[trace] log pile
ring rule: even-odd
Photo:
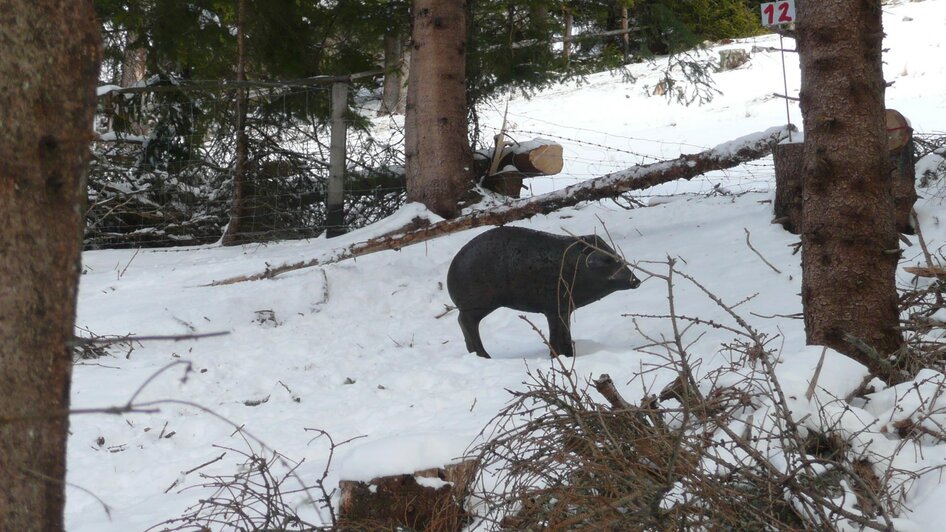
[[[561,145],[552,141],[538,138],[524,143],[505,143],[500,154],[497,158],[493,150],[475,153],[475,174],[483,187],[503,195],[519,199],[525,178],[538,176],[555,175],[563,169],[563,149]]]

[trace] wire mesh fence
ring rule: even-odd
[[[211,84],[178,86],[158,83],[146,91],[108,91],[101,97],[88,184],[89,198],[85,244],[87,248],[191,245],[218,241],[229,220],[235,158],[235,102],[233,89]],[[325,194],[329,168],[329,85],[257,87],[249,91],[246,127],[248,146],[244,184],[248,215],[242,229],[248,239],[259,241],[316,236],[326,229]],[[348,154],[346,168],[344,229],[363,226],[389,215],[404,202],[402,131],[390,128],[387,135],[368,134],[366,117],[352,112],[346,114]]]
[[[219,82],[170,83],[152,79],[145,90],[102,89],[89,181],[86,247],[90,249],[113,247],[153,247],[210,244],[219,240],[229,224],[232,205],[236,142],[235,88]],[[368,225],[393,213],[406,202],[402,118],[380,119],[377,112],[378,94],[366,87],[351,92],[344,121],[347,129],[343,222],[330,228],[326,200],[330,169],[330,126],[331,84],[261,83],[250,88],[245,126],[248,146],[243,193],[246,211],[241,228],[246,242],[315,237],[331,229],[348,230]],[[507,137],[516,142],[543,137],[564,146],[565,168],[560,174],[527,179],[523,196],[536,195],[624,169],[710,148],[701,146],[628,136],[617,132],[575,127],[524,114],[509,113],[512,118],[531,125],[506,129]],[[662,202],[668,196],[769,192],[774,174],[770,157],[682,183],[669,183],[617,199],[626,208]]]

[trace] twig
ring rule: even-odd
[[[783,273],[763,257],[752,245],[750,239],[750,233],[746,227],[744,229],[746,236],[746,243],[750,250],[751,250],[767,265],[778,274]]]
[[[920,244],[921,249],[925,258],[927,265],[932,268],[935,266],[931,255],[929,251],[924,237],[922,232],[921,225],[919,221],[917,213],[915,209],[911,209],[911,216],[914,222],[914,228]]]
[[[102,499],[89,489],[74,483],[65,481],[60,478],[53,477],[42,472],[20,466],[18,469],[25,474],[32,476],[42,481],[57,485],[74,488],[79,490],[94,498],[102,508],[108,518],[111,519],[111,514],[112,508]]]
[[[78,347],[88,345],[104,346],[121,343],[149,341],[170,341],[175,342],[225,336],[231,334],[227,331],[219,331],[217,332],[180,335],[163,335],[141,336],[132,335],[117,337],[75,338],[69,343],[73,347]]]
[[[451,312],[451,311],[456,310],[457,307],[450,305],[444,304],[445,310],[437,315],[436,314],[435,319],[439,319],[445,316]]]
[[[523,315],[517,316],[522,320],[529,324],[535,333],[538,334],[544,344],[549,348],[553,358],[558,358],[558,354],[557,352],[540,328],[533,323],[527,316]]]
[[[911,209],[911,216],[914,222],[914,228],[922,251],[928,267],[931,271],[936,270],[938,265],[940,270],[942,270],[942,266],[934,263],[933,258],[927,246],[918,217],[917,213],[915,209]],[[941,291],[937,289],[934,293],[937,306],[940,307],[944,306],[944,299]]]
[[[797,319],[803,319],[804,316],[803,313],[785,314],[779,314],[765,315],[753,312],[750,312],[750,315],[761,318],[766,319],[782,318]]]
[[[736,334],[749,337],[750,335],[745,332],[745,331],[710,320],[682,315],[676,315],[676,319],[686,321],[695,324],[707,325],[713,328],[726,330]],[[646,318],[653,319],[670,319],[671,315],[628,314],[622,314],[622,317]]]
[[[221,455],[213,459],[195,467],[182,473],[181,477],[175,480],[163,493],[168,493],[172,489],[178,485],[183,478],[187,475],[223,459],[227,452],[223,452]]]
[[[827,347],[823,347],[822,352],[811,381],[805,395],[806,399],[810,401],[814,394],[820,375],[826,355]]]
[[[118,278],[121,279],[128,269],[133,261],[137,256],[141,250],[140,246],[139,248],[137,248],[135,252],[129,260],[125,267],[119,273]]]

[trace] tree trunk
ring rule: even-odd
[[[400,32],[392,30],[385,34],[383,42],[384,54],[384,79],[382,89],[382,99],[380,108],[378,112],[379,115],[390,115],[405,114],[405,97],[406,91],[401,92],[404,85],[404,78],[406,74],[404,56],[403,44]]]
[[[249,188],[246,182],[246,165],[248,154],[248,141],[246,132],[247,102],[246,88],[238,86],[236,90],[235,108],[236,116],[235,130],[236,142],[233,176],[233,187],[231,208],[229,222],[221,242],[225,246],[242,244],[248,241],[247,231],[248,227],[249,208],[247,195]],[[244,81],[246,76],[245,53],[245,22],[246,0],[237,0],[237,46],[238,60],[236,72],[236,80],[240,82]]]
[[[776,183],[776,189],[773,208],[775,218],[774,222],[779,223],[788,231],[794,234],[801,234],[803,225],[802,214],[802,198],[804,166],[804,144],[800,142],[783,142],[773,147],[773,155]]]
[[[802,294],[808,344],[827,345],[864,363],[877,375],[886,376],[884,362],[867,350],[855,348],[850,339],[859,339],[886,357],[901,347],[895,281],[899,251],[887,158],[884,110],[884,83],[881,65],[881,50],[883,35],[880,0],[800,0],[797,5],[797,40],[802,72],[800,100],[805,132],[805,160],[803,184],[803,271]]]
[[[0,435],[0,531],[38,530],[62,531],[72,351],[85,199],[85,180],[96,100],[95,89],[101,52],[99,32],[91,0],[0,0],[0,88],[0,220]]]
[[[123,87],[131,87],[144,80],[146,75],[147,50],[144,47],[137,45],[137,34],[132,31],[128,31],[126,36],[125,49],[123,50],[120,85]]]
[[[347,145],[347,129],[345,121],[345,114],[348,110],[348,83],[342,82],[337,82],[332,85],[330,164],[329,177],[326,189],[326,206],[325,233],[327,238],[332,238],[344,234],[347,230],[345,226],[344,193]]]
[[[122,59],[120,85],[125,88],[134,86],[145,80],[147,73],[147,51],[144,47],[136,45],[137,36],[134,31],[127,31],[125,46]],[[150,133],[150,127],[145,123],[136,120],[128,126],[127,131],[133,134],[147,137]],[[140,98],[143,103],[148,96],[144,93],[134,97]],[[115,97],[122,97],[115,95],[109,95]]]
[[[460,199],[472,188],[472,153],[468,138],[465,74],[465,51],[468,21],[468,2],[454,0],[414,0],[412,15],[412,53],[405,125],[405,147],[408,200],[420,202],[440,216],[451,217],[458,215]]]
[[[626,5],[620,5],[621,21],[621,30],[625,32],[621,37],[622,41],[622,50],[625,64],[629,61],[630,55],[630,42],[628,30],[629,30],[629,24],[628,9]]]
[[[907,234],[914,234],[912,219],[913,206],[917,199],[915,184],[916,176],[914,154],[913,131],[905,117],[897,111],[892,109],[886,109],[887,148],[889,153],[889,167],[895,211],[895,222],[897,231]]]
[[[573,16],[570,10],[566,9],[564,15],[565,22],[564,23],[563,48],[563,58],[566,63],[570,60],[571,52],[573,18]]]

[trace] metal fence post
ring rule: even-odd
[[[346,233],[344,221],[344,178],[346,162],[346,150],[347,130],[344,116],[347,109],[348,82],[335,82],[332,86],[330,164],[330,169],[326,197],[326,236],[329,238]]]

